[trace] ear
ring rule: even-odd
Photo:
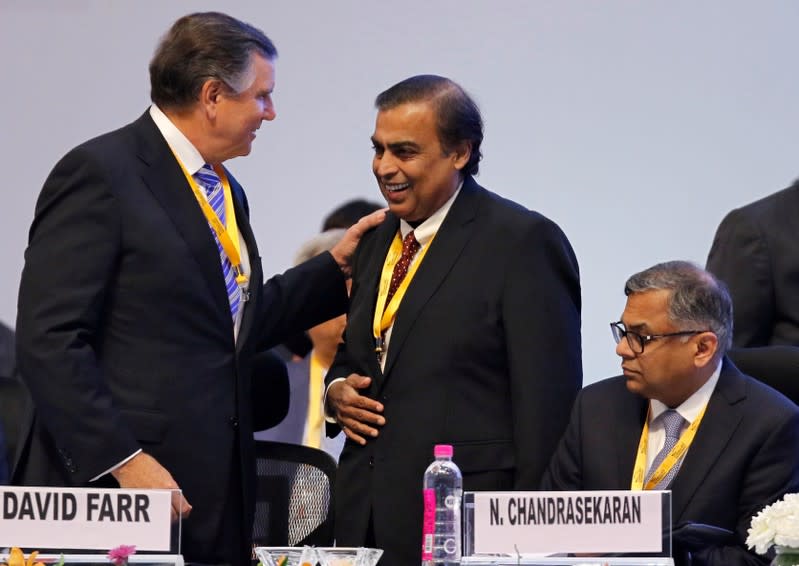
[[[694,362],[696,367],[704,367],[712,362],[718,349],[718,337],[712,332],[705,332],[698,334],[695,338],[695,342],[696,348],[694,356]]]
[[[466,165],[468,163],[471,156],[471,143],[467,141],[464,141],[459,144],[451,151],[451,155],[455,169],[462,170]]]
[[[208,79],[202,85],[199,97],[200,104],[204,109],[210,118],[215,118],[217,106],[223,93],[223,83],[217,79]]]

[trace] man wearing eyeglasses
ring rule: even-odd
[[[583,389],[575,402],[569,425],[543,479],[543,490],[671,489],[673,526],[688,522],[708,524],[734,531],[729,539],[693,553],[693,565],[768,564],[768,559],[747,551],[745,542],[751,519],[760,509],[790,492],[799,491],[799,408],[783,395],[739,371],[724,355],[730,346],[732,331],[732,303],[726,288],[709,273],[689,262],[675,261],[654,266],[629,278],[624,289],[628,299],[620,321],[610,324],[624,375],[597,382]]]

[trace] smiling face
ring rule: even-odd
[[[212,158],[209,162],[221,162],[234,157],[249,155],[256,132],[263,120],[272,121],[276,115],[272,94],[275,84],[275,73],[274,62],[258,53],[252,53],[249,67],[237,85],[225,85],[218,81],[209,81],[208,92],[210,125],[209,132],[212,142]]]
[[[442,147],[438,137],[435,112],[432,103],[426,101],[405,103],[379,112],[372,140],[374,148],[373,169],[380,189],[392,212],[411,223],[425,221],[446,202],[456,191],[461,177],[461,171],[468,161],[469,155],[468,143],[446,152]]]

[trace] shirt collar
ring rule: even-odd
[[[157,105],[151,104],[149,111],[150,115],[159,130],[176,157],[183,165],[189,174],[193,175],[203,167],[205,161],[198,150]]]
[[[461,180],[455,192],[440,208],[418,226],[414,228],[403,219],[400,219],[400,232],[402,239],[413,229],[414,235],[421,247],[423,247],[432,240],[438,230],[446,217],[454,201],[457,197],[463,185],[463,180]]]
[[[720,374],[722,362],[719,360],[711,376],[699,389],[680,405],[675,410],[689,423],[693,422],[707,404],[708,403],[718,381]],[[650,403],[651,413],[650,424],[665,411],[670,408],[660,401],[651,398]]]

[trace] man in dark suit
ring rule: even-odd
[[[407,565],[420,561],[423,507],[421,482],[436,443],[454,444],[454,459],[463,472],[464,489],[535,489],[566,422],[573,399],[581,385],[580,292],[577,262],[567,238],[552,221],[481,187],[474,180],[481,154],[482,120],[476,104],[456,83],[438,76],[416,76],[399,83],[378,96],[372,169],[390,209],[387,221],[362,241],[355,261],[351,301],[344,343],[328,375],[327,407],[333,433],[342,427],[348,438],[340,458],[336,490],[336,540],[341,545],[375,545],[385,550],[382,565]],[[397,289],[388,301],[392,279]]]
[[[725,287],[710,274],[688,262],[663,263],[632,276],[625,285],[627,303],[620,322],[611,324],[624,375],[595,383],[583,389],[577,397],[568,428],[541,484],[546,490],[671,489],[673,525],[687,522],[704,523],[734,531],[734,540],[694,552],[692,565],[768,564],[768,560],[747,551],[744,543],[752,517],[764,506],[799,488],[799,408],[783,395],[739,371],[725,355],[730,346],[732,327],[732,304]]]
[[[733,300],[735,312],[733,344],[737,347],[780,345],[799,346],[799,254],[796,243],[799,239],[799,180],[790,187],[730,212],[719,225],[707,262],[707,269],[726,283]]]
[[[173,497],[173,515],[183,514],[182,551],[189,562],[249,564],[254,482],[253,423],[250,369],[253,353],[275,344],[286,336],[339,314],[346,308],[345,270],[358,238],[370,222],[357,224],[335,249],[264,283],[258,249],[249,224],[244,192],[221,163],[250,152],[257,128],[276,117],[272,99],[276,49],[261,31],[222,13],[197,13],[179,19],[161,41],[150,65],[152,107],[133,123],[76,147],[57,164],[45,183],[37,204],[20,289],[17,329],[19,367],[37,406],[17,480],[23,484],[139,488],[182,488],[182,497]]]

